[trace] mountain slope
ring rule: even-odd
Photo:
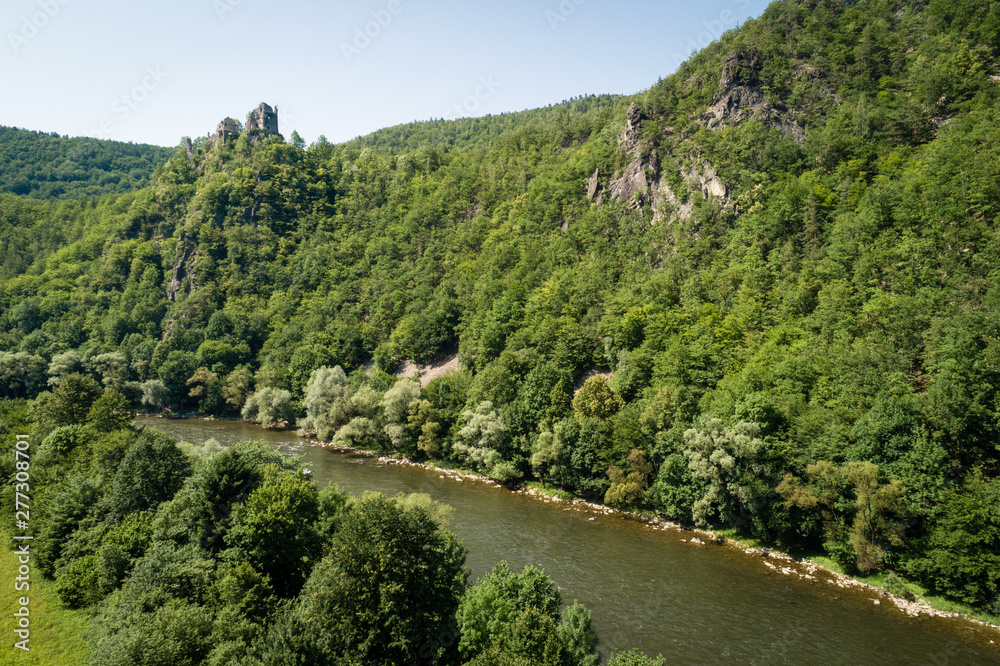
[[[774,2],[765,13],[692,57],[678,72],[633,98],[578,104],[512,119],[415,124],[337,146],[318,142],[305,151],[275,139],[196,143],[192,154],[173,157],[150,186],[69,214],[23,266],[12,260],[0,289],[0,344],[7,396],[33,396],[63,367],[78,366],[147,405],[262,416],[288,409],[323,437],[459,461],[506,482],[533,475],[616,505],[651,508],[677,520],[734,527],[789,548],[824,550],[850,570],[906,572],[930,589],[988,610],[996,602],[1000,519],[986,508],[971,517],[962,507],[994,507],[1000,435],[1000,252],[997,234],[1000,169],[997,9],[987,2]],[[409,359],[423,364],[457,350],[466,371],[416,388],[382,373]],[[347,388],[317,368],[337,366],[351,374]],[[581,381],[596,369],[612,378]]]
[[[42,199],[71,198],[118,193],[140,188],[148,184],[154,169],[165,162],[175,152],[172,148],[84,138],[72,138],[8,127],[0,127],[0,162],[4,167],[0,176],[0,191]]]

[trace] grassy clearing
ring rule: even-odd
[[[15,666],[35,666],[76,665],[89,663],[90,647],[84,637],[88,634],[90,621],[87,611],[64,609],[58,600],[53,582],[42,579],[36,567],[32,568],[29,591],[15,591],[13,585],[19,563],[10,546],[10,535],[0,532],[0,574],[3,578],[0,596],[0,616],[4,638],[0,646],[0,664]],[[13,647],[13,615],[21,607],[17,600],[22,596],[29,597],[30,621],[30,650],[26,652]]]

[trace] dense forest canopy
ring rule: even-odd
[[[410,124],[338,145],[244,136],[179,149],[144,188],[76,201],[0,197],[0,393],[57,414],[65,382],[89,381],[137,406],[287,421],[328,440],[454,462],[509,483],[533,477],[620,507],[651,510],[681,522],[732,527],[794,551],[824,551],[851,572],[893,571],[938,593],[995,614],[1000,612],[1000,235],[1000,7],[984,0],[843,2],[785,0],[694,55],[677,72],[632,98],[588,97],[537,111],[483,119]],[[422,385],[394,374],[405,361],[426,364],[455,354],[464,369]]]
[[[165,163],[173,153],[172,149],[144,144],[136,144],[80,137],[75,138],[61,137],[57,134],[0,126],[0,191],[42,199],[75,198],[125,192],[147,185],[155,168]]]

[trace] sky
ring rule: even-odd
[[[765,10],[765,0],[703,0],[696,2],[637,0],[508,0],[502,3],[471,0],[364,0],[358,1],[278,0],[3,0],[0,10],[0,85],[7,102],[0,107],[0,124],[56,133],[174,146],[183,138],[208,134],[228,115],[241,121],[262,101],[278,107],[280,131],[287,139],[295,129],[309,144],[322,135],[335,144],[385,127],[418,120],[488,115],[541,107],[585,94],[632,94],[648,88],[672,72],[691,53]]]

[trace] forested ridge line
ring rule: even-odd
[[[130,405],[294,423],[323,439],[458,463],[506,483],[535,478],[614,506],[652,511],[679,522],[735,529],[795,553],[825,553],[849,572],[884,574],[995,615],[1000,611],[1000,449],[1000,277],[997,208],[1000,197],[1000,10],[989,2],[787,2],[780,2],[693,56],[673,74],[632,98],[585,98],[537,112],[479,121],[416,123],[342,145],[242,136],[180,148],[146,188],[87,201],[0,200],[6,233],[0,273],[0,391],[41,411],[73,395],[118,395]],[[392,374],[405,360],[423,364],[457,353],[464,369],[424,385]],[[30,242],[18,230],[42,227],[46,235]]]

